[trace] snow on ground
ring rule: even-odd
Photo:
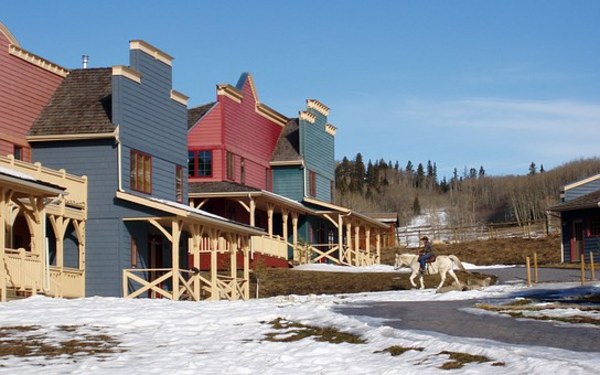
[[[39,341],[46,345],[64,343],[79,337],[112,339],[120,343],[112,353],[91,355],[83,350],[78,354],[45,357],[37,356],[6,356],[0,350],[0,374],[28,374],[36,372],[47,374],[242,374],[448,374],[438,367],[448,361],[448,356],[438,354],[443,351],[488,356],[493,362],[473,363],[451,373],[472,374],[592,374],[600,368],[599,353],[581,353],[551,348],[514,345],[487,340],[453,337],[441,334],[395,329],[381,325],[381,321],[367,321],[333,312],[335,306],[366,301],[415,301],[476,299],[508,296],[516,291],[555,288],[559,290],[577,285],[562,283],[527,288],[523,285],[498,285],[475,291],[436,294],[432,289],[339,295],[288,296],[246,301],[182,302],[159,300],[104,298],[96,297],[72,300],[53,299],[39,296],[0,304],[0,347],[5,347],[6,340],[22,337],[32,342]],[[279,332],[268,323],[278,318],[311,326],[333,326],[343,331],[360,335],[367,343],[361,344],[319,342],[309,338],[287,343],[265,341],[268,333]],[[392,346],[419,347],[424,351],[410,350],[398,356],[378,352]],[[14,328],[33,326],[32,331]],[[599,282],[587,289],[600,288]]]

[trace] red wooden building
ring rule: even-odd
[[[67,70],[22,48],[17,40],[4,25],[0,23],[0,84],[0,155],[13,154],[17,160],[31,161],[31,154],[26,135],[34,121],[40,113],[68,72]]]

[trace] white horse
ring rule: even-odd
[[[436,290],[439,290],[443,285],[446,279],[446,274],[449,273],[459,286],[460,288],[461,284],[453,270],[454,263],[462,270],[466,270],[465,269],[460,260],[454,255],[449,255],[447,256],[441,255],[436,257],[435,261],[431,263],[427,263],[428,274],[435,274],[440,273],[441,281]],[[412,272],[409,278],[412,286],[416,288],[417,286],[413,279],[419,274],[420,274],[420,289],[424,289],[423,275],[419,272],[420,266],[418,260],[419,256],[415,254],[406,253],[402,254],[396,254],[395,270],[403,267],[407,267],[411,268]]]

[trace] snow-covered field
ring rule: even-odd
[[[581,353],[551,348],[514,345],[487,340],[451,337],[446,335],[395,329],[383,326],[380,321],[342,315],[334,312],[332,307],[367,301],[417,301],[475,299],[507,296],[527,287],[513,284],[487,287],[483,290],[437,294],[432,290],[401,291],[340,295],[294,296],[245,301],[189,302],[174,302],[166,300],[128,300],[98,297],[75,300],[65,300],[37,297],[0,304],[0,374],[11,374],[240,374],[423,374],[448,373],[441,366],[448,361],[448,355],[440,352],[458,352],[489,357],[489,362],[468,364],[452,373],[471,374],[595,374],[600,370],[600,353]],[[358,335],[367,341],[361,344],[319,342],[310,337],[294,342],[275,342],[266,340],[269,333],[279,333],[283,338],[290,335],[269,323],[278,318],[308,326],[335,327],[342,331]],[[382,351],[393,346],[423,348],[395,356]],[[23,355],[5,355],[10,343],[25,347]],[[58,355],[51,350],[52,346],[75,347],[70,353]],[[539,288],[570,288],[576,284],[540,284]],[[600,283],[589,284],[587,292],[596,291]],[[552,314],[572,316],[573,311],[558,312],[554,310]]]

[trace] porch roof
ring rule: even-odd
[[[281,195],[276,194],[268,191],[254,188],[244,185],[228,182],[208,182],[204,183],[189,183],[189,198],[262,198],[265,202],[275,204],[279,206],[311,215],[318,215],[315,211],[296,201]]]
[[[123,200],[167,213],[188,220],[194,224],[200,224],[209,225],[225,231],[243,234],[251,236],[256,235],[260,236],[266,234],[263,230],[240,223],[232,221],[217,215],[179,203],[155,198],[147,198],[124,192],[117,191],[116,197]],[[139,218],[129,218],[132,219],[141,219]]]
[[[389,225],[378,220],[357,212],[341,206],[311,198],[305,197],[303,201],[308,204],[323,208],[326,210],[320,210],[314,209],[319,213],[330,213],[332,212],[346,214],[355,218],[361,221],[366,222],[372,225],[381,229],[387,229]]]
[[[577,210],[583,209],[600,208],[600,190],[597,191],[581,196],[572,200],[555,205],[549,208],[550,211],[557,212],[561,212]]]
[[[47,196],[54,196],[62,194],[66,194],[64,188],[60,186],[39,180],[34,177],[27,174],[2,167],[0,167],[0,182],[3,185],[18,187],[22,190],[29,192],[33,192],[37,194],[41,194]]]

